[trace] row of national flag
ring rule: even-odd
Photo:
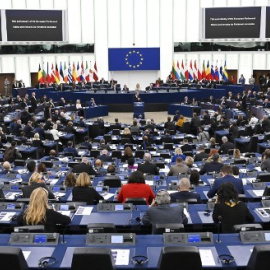
[[[96,61],[93,68],[91,66],[91,60],[88,67],[88,63],[86,60],[85,64],[77,62],[77,66],[74,61],[72,67],[70,63],[60,62],[59,69],[57,63],[54,65],[47,62],[47,66],[43,63],[42,68],[39,63],[38,76],[38,82],[47,84],[56,83],[58,84],[61,83],[85,82],[98,81],[98,71]]]
[[[198,81],[205,80],[211,80],[220,81],[222,80],[226,82],[228,81],[228,75],[227,71],[226,60],[223,65],[218,66],[218,61],[217,61],[215,66],[213,65],[209,66],[209,61],[207,61],[207,65],[205,65],[205,60],[203,60],[202,66],[197,65],[196,60],[192,61],[191,59],[188,67],[188,64],[186,60],[185,64],[184,66],[184,62],[182,59],[181,65],[178,60],[177,61],[173,61],[171,75],[173,80],[191,80],[189,81],[198,80]]]

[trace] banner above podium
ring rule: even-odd
[[[120,71],[141,70],[160,70],[160,48],[109,48],[108,55],[109,67],[109,71]]]

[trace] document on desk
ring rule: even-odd
[[[145,183],[151,186],[155,185],[154,184],[154,181],[152,180],[145,180]]]
[[[16,212],[0,212],[0,221],[5,222],[10,222],[13,216],[16,215]]]
[[[54,186],[58,181],[60,179],[50,179],[46,182],[50,184],[50,186]]]
[[[63,215],[65,215],[69,217],[71,217],[71,211],[56,211],[59,213]]]
[[[66,195],[66,193],[60,192],[54,192],[53,195],[54,193],[55,197],[62,197]]]
[[[178,192],[178,190],[167,190],[168,193],[171,194]]]
[[[112,250],[112,255],[114,259],[115,263],[115,265],[129,265],[130,251],[129,249],[112,249],[111,252]]]
[[[9,192],[5,194],[5,198],[9,200],[15,200],[17,195],[18,196],[22,195],[22,193],[18,192]]]
[[[26,261],[31,253],[31,251],[23,251],[22,250],[23,254],[24,257]]]
[[[87,207],[79,206],[75,214],[73,215],[90,215],[93,209],[93,207]]]
[[[262,197],[263,196],[264,190],[253,190],[253,193],[258,197]]]
[[[114,196],[114,193],[110,193],[104,192],[105,193],[100,193],[101,197],[102,195],[104,199],[107,200]]]
[[[199,251],[203,267],[204,266],[215,266],[216,264],[214,259],[213,254],[211,249],[199,249]]]

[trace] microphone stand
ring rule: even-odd
[[[216,243],[221,243],[222,241],[220,239],[221,226],[222,216],[218,216],[218,237],[216,241]]]
[[[63,227],[62,239],[61,244],[66,244],[67,243],[65,239],[65,231],[66,227]]]

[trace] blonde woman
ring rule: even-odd
[[[80,173],[76,181],[76,185],[73,189],[72,191],[73,199],[71,200],[76,201],[86,202],[86,203],[91,205],[95,204],[99,202],[99,200],[104,200],[104,199],[95,189],[91,187],[91,181],[89,176],[87,173],[83,172],[84,173]]]
[[[194,161],[193,157],[189,156],[187,156],[185,160],[186,165],[190,168],[192,168],[194,163]]]
[[[70,217],[61,214],[55,211],[49,207],[48,202],[48,190],[40,187],[35,189],[32,193],[30,197],[30,201],[29,206],[17,219],[17,223],[20,225],[44,225],[47,232],[56,232],[56,224],[66,225],[70,223],[71,221]]]
[[[240,157],[241,159],[241,153],[239,149],[235,148],[233,151],[233,158],[239,159]]]
[[[34,147],[38,147],[38,149],[39,149],[43,148],[43,144],[41,140],[40,141],[40,137],[39,133],[35,133],[33,139],[32,138],[32,143]]]
[[[26,198],[30,198],[31,195],[34,190],[38,188],[43,188],[47,190],[49,199],[55,199],[55,197],[53,193],[49,191],[48,191],[45,183],[42,179],[42,175],[40,173],[36,172],[34,172],[29,179],[28,186],[22,187],[23,197]]]
[[[185,154],[184,156],[181,149],[180,147],[175,149],[174,156],[172,157],[171,162],[176,162],[176,159],[179,157],[181,157],[184,161],[186,158]]]

